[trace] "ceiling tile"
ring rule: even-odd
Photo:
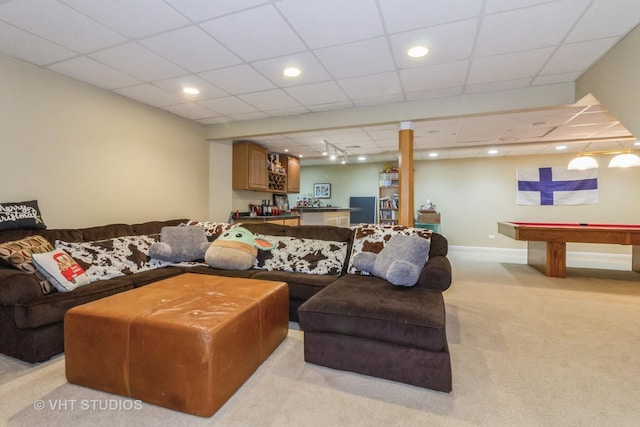
[[[155,36],[139,41],[143,45],[189,71],[194,73],[236,65],[242,62],[239,58],[228,50],[204,31],[197,27],[191,26]]]
[[[275,88],[275,85],[251,67],[247,65],[239,65],[218,70],[211,71],[199,74],[199,76],[231,94],[239,94],[266,90]]]
[[[257,112],[257,109],[243,101],[235,97],[225,97],[201,101],[198,103],[206,108],[207,108],[220,114],[229,116]]]
[[[114,68],[131,75],[144,81],[152,81],[165,79],[187,74],[186,70],[174,64],[134,42],[124,44],[91,54],[90,56],[99,61],[108,64]]]
[[[240,94],[239,98],[259,109],[265,111],[276,109],[284,109],[297,108],[301,107],[299,103],[289,96],[287,93],[280,89],[275,89],[267,91],[257,92],[241,95]]]
[[[427,90],[413,91],[412,92],[406,91],[405,94],[406,99],[412,101],[451,97],[463,94],[463,86],[461,85],[449,88],[443,88]]]
[[[268,118],[269,117],[266,113],[257,111],[259,112],[240,113],[238,114],[233,114],[229,115],[229,117],[235,120],[239,121],[248,120],[252,120]]]
[[[572,73],[565,73],[545,75],[539,75],[535,78],[531,84],[535,86],[542,85],[546,85],[560,83],[574,82],[581,76],[582,72],[574,72]]]
[[[164,107],[163,109],[168,111],[179,116],[194,120],[209,118],[218,116],[220,115],[200,105],[193,103],[186,103]]]
[[[458,61],[444,64],[433,65],[417,68],[413,68],[400,71],[400,79],[406,92],[413,92],[439,89],[458,86],[462,86],[464,83],[468,66],[468,61]]]
[[[0,16],[3,21],[14,25],[71,50],[81,53],[85,53],[127,41],[124,37],[74,10],[54,0],[19,0],[0,5]]]
[[[306,47],[295,33],[273,6],[269,5],[215,19],[201,24],[202,28],[213,36],[220,42],[227,46],[231,51],[247,61],[251,61],[305,51]]]
[[[287,88],[286,87],[285,91],[303,105],[314,106],[339,102],[343,102],[347,101],[347,98],[339,87],[335,82],[325,82]]]
[[[262,74],[280,87],[286,87],[320,82],[329,80],[331,77],[325,70],[315,57],[308,51],[303,53],[295,54],[264,60],[253,62],[251,65]],[[297,77],[290,77],[284,76],[283,71],[289,67],[298,67],[301,71],[301,75]]]
[[[91,58],[85,56],[81,56],[72,59],[56,63],[49,66],[47,68],[70,77],[107,89],[112,89],[135,85],[142,83],[140,80],[107,66]]]
[[[352,43],[344,45],[321,49],[315,51],[316,56],[332,75],[333,77],[338,79],[362,75],[373,74],[394,70],[394,65],[391,53],[387,42],[385,38],[374,39]]]
[[[520,0],[516,1],[510,0],[486,0],[486,4],[484,10],[485,14],[491,14],[510,10],[523,8],[549,2],[549,0]]]
[[[482,21],[478,35],[475,54],[479,56],[485,56],[540,48],[555,45],[564,39],[587,6],[590,0],[565,0],[547,3],[536,6],[485,16]]]
[[[476,84],[496,82],[503,80],[509,80],[525,78],[533,78],[539,69],[540,70],[553,52],[553,47],[499,55],[488,57],[478,58],[472,63],[467,81],[468,84]]]
[[[112,1],[60,0],[64,3],[116,31],[128,37],[135,38],[145,37],[150,35],[187,25],[191,22],[174,9],[165,3],[154,0]],[[153,12],[153,19],[149,19],[149,12],[152,8]]]
[[[392,95],[398,95],[402,94],[402,88],[397,73],[395,71],[361,77],[350,78],[339,80],[338,83],[347,95],[353,100],[357,100],[384,97]]]
[[[271,3],[267,0],[217,0],[213,1],[209,0],[164,0],[195,22],[199,22],[232,13],[266,3]]]
[[[587,69],[589,67],[617,42],[617,38],[611,38],[571,44],[561,46],[553,55],[541,72],[543,74],[554,74],[576,72]]]
[[[271,117],[289,116],[307,113],[310,111],[304,106],[299,106],[299,107],[279,109],[270,110],[265,112]]]
[[[148,83],[139,85],[117,89],[115,89],[115,92],[125,96],[153,106],[160,107],[182,103],[183,101],[180,97],[176,96]]]
[[[341,109],[352,108],[353,104],[349,100],[345,101],[339,101],[329,102],[317,104],[312,104],[307,106],[311,112],[330,111],[339,110]]]
[[[391,33],[405,31],[422,27],[437,25],[445,23],[458,21],[478,16],[483,2],[475,0],[448,0],[444,2],[441,0],[379,0],[380,7],[383,13],[387,30]]]
[[[400,102],[406,101],[406,99],[403,93],[395,95],[382,95],[384,96],[366,98],[352,99],[352,103],[356,106],[366,106],[386,104],[390,104]]]
[[[16,27],[0,22],[0,52],[39,65],[44,65],[69,58],[77,54],[72,51]]]
[[[153,82],[153,85],[157,86],[184,99],[186,101],[202,100],[227,96],[230,95],[214,85],[195,75],[191,74],[174,78]],[[187,87],[192,87],[197,89],[201,92],[196,95],[184,94],[183,89]]]
[[[478,19],[472,19],[449,24],[436,26],[392,35],[390,40],[395,61],[398,67],[403,68],[431,65],[470,58],[477,29]],[[417,45],[428,47],[429,52],[424,58],[411,58],[407,53],[410,48]]]
[[[308,0],[302,2],[298,0],[285,0],[275,4],[296,31],[310,48],[314,49],[381,36],[384,34],[382,23],[374,0],[351,0],[347,2],[343,0]]]
[[[583,17],[573,29],[565,41],[570,43],[624,35],[634,27],[635,27],[640,19],[640,6],[637,0],[596,0],[589,8]]]
[[[522,79],[519,79],[503,81],[488,83],[474,84],[470,84],[466,85],[465,90],[465,94],[484,93],[521,88],[527,87],[531,82],[531,78],[526,78]]]

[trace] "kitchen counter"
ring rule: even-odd
[[[272,223],[283,225],[300,225],[300,221],[301,215],[294,213],[289,214],[285,214],[273,216],[256,216],[242,215],[238,218],[234,218],[233,221],[235,223],[247,223],[251,222],[253,223],[257,222]]]
[[[350,227],[350,212],[352,211],[359,210],[359,208],[324,207],[296,207],[295,210],[301,213],[301,225],[329,225],[343,227]]]
[[[351,208],[331,207],[296,207],[292,209],[301,212],[335,212],[350,211],[359,210],[359,208]]]

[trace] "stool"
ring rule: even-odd
[[[287,283],[187,273],[72,308],[66,313],[64,322],[66,375],[69,382],[204,417],[212,416],[253,373],[284,339],[288,332],[288,288]]]

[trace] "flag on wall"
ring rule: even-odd
[[[542,168],[517,168],[517,205],[568,205],[595,204],[599,202],[598,194],[597,169],[581,170],[568,170],[562,167],[546,167]]]

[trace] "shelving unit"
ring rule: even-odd
[[[378,223],[383,224],[398,224],[398,172],[381,172],[379,176]]]
[[[281,173],[270,171],[268,173],[269,189],[274,191],[281,192],[286,192],[287,190],[286,186],[287,176],[285,173]]]

